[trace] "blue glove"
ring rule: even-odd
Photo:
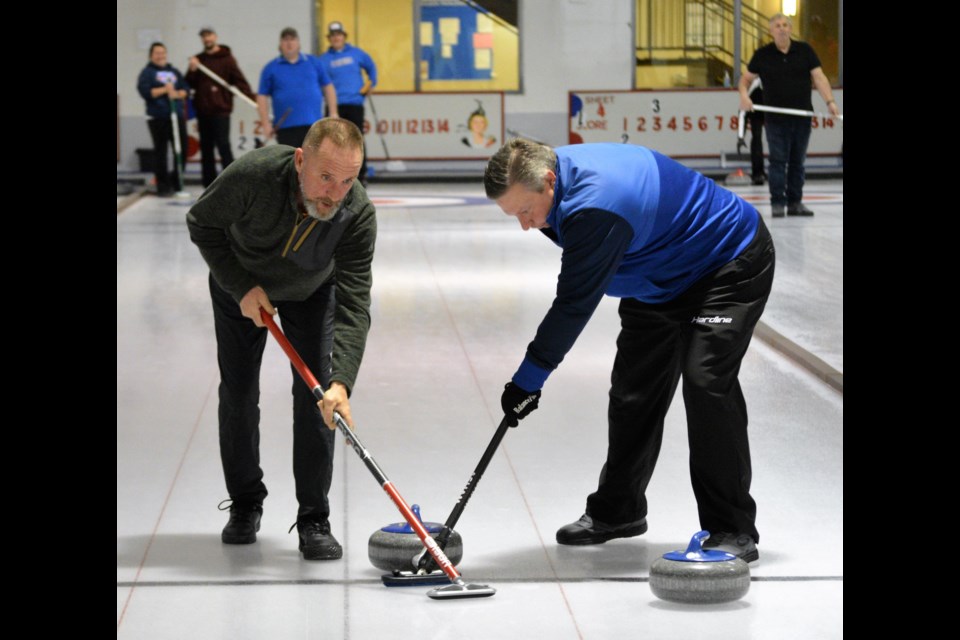
[[[541,396],[541,391],[530,392],[523,389],[512,382],[508,382],[505,386],[501,399],[501,405],[506,418],[510,427],[518,427],[519,421],[538,408],[538,403]]]

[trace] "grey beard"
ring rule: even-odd
[[[336,215],[339,207],[333,207],[328,214],[321,214],[318,209],[316,203],[307,199],[301,184],[301,197],[308,216],[321,221],[328,221]]]
[[[308,201],[305,201],[304,203],[308,216],[321,221],[328,221],[334,217],[337,212],[337,208],[332,208],[328,214],[321,214],[318,209],[316,203]]]

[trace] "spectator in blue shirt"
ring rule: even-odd
[[[365,131],[364,99],[377,83],[377,73],[376,66],[371,57],[364,51],[346,42],[347,35],[341,22],[336,21],[329,24],[327,37],[331,47],[320,58],[336,89],[338,110],[341,118],[351,121],[363,132]],[[361,182],[366,185],[366,152],[359,176]]]
[[[298,32],[288,26],[280,34],[280,55],[265,65],[261,75],[257,101],[263,136],[269,139],[275,132],[278,143],[300,148],[305,135],[314,122],[323,117],[325,99],[331,117],[339,118],[336,92],[333,84],[318,57],[301,53]],[[270,119],[270,102],[272,102],[274,120]]]

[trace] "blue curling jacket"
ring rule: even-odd
[[[604,294],[620,298],[634,298],[651,305],[672,301],[702,278],[737,257],[753,239],[759,224],[759,214],[750,204],[696,172],[652,150],[635,145],[617,144],[582,144],[558,148],[554,202],[546,220],[550,227],[542,231],[564,250],[556,297],[513,380],[522,389],[537,391],[573,345]]]
[[[365,70],[371,83],[371,88],[377,84],[377,74],[376,67],[372,59],[365,51],[346,43],[343,49],[338,52],[331,47],[319,57],[336,88],[338,104],[355,105],[363,105],[365,96],[360,93],[364,85],[364,81],[361,69]]]

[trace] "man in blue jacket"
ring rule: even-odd
[[[377,73],[376,66],[371,57],[364,51],[346,42],[347,35],[341,22],[336,21],[329,24],[327,37],[330,44],[329,49],[320,56],[320,60],[331,79],[336,90],[339,116],[352,122],[364,133],[364,109],[365,96],[377,85]],[[359,175],[360,181],[366,185],[366,152]]]
[[[751,561],[758,559],[755,503],[749,493],[751,478],[746,406],[738,379],[738,370],[771,289],[775,258],[773,242],[755,207],[701,175],[648,148],[619,144],[586,144],[555,148],[516,138],[505,145],[492,158],[485,171],[485,192],[507,214],[516,217],[524,230],[538,229],[563,249],[556,296],[520,366],[502,393],[501,406],[513,425],[538,407],[542,386],[573,345],[604,294],[620,298],[621,329],[612,375],[609,409],[609,448],[597,490],[587,498],[585,514],[576,522],[561,528],[556,535],[559,544],[584,545],[643,534],[647,529],[646,491],[659,453],[665,416],[681,376],[688,424],[691,476],[702,528],[714,534],[707,543]]]

